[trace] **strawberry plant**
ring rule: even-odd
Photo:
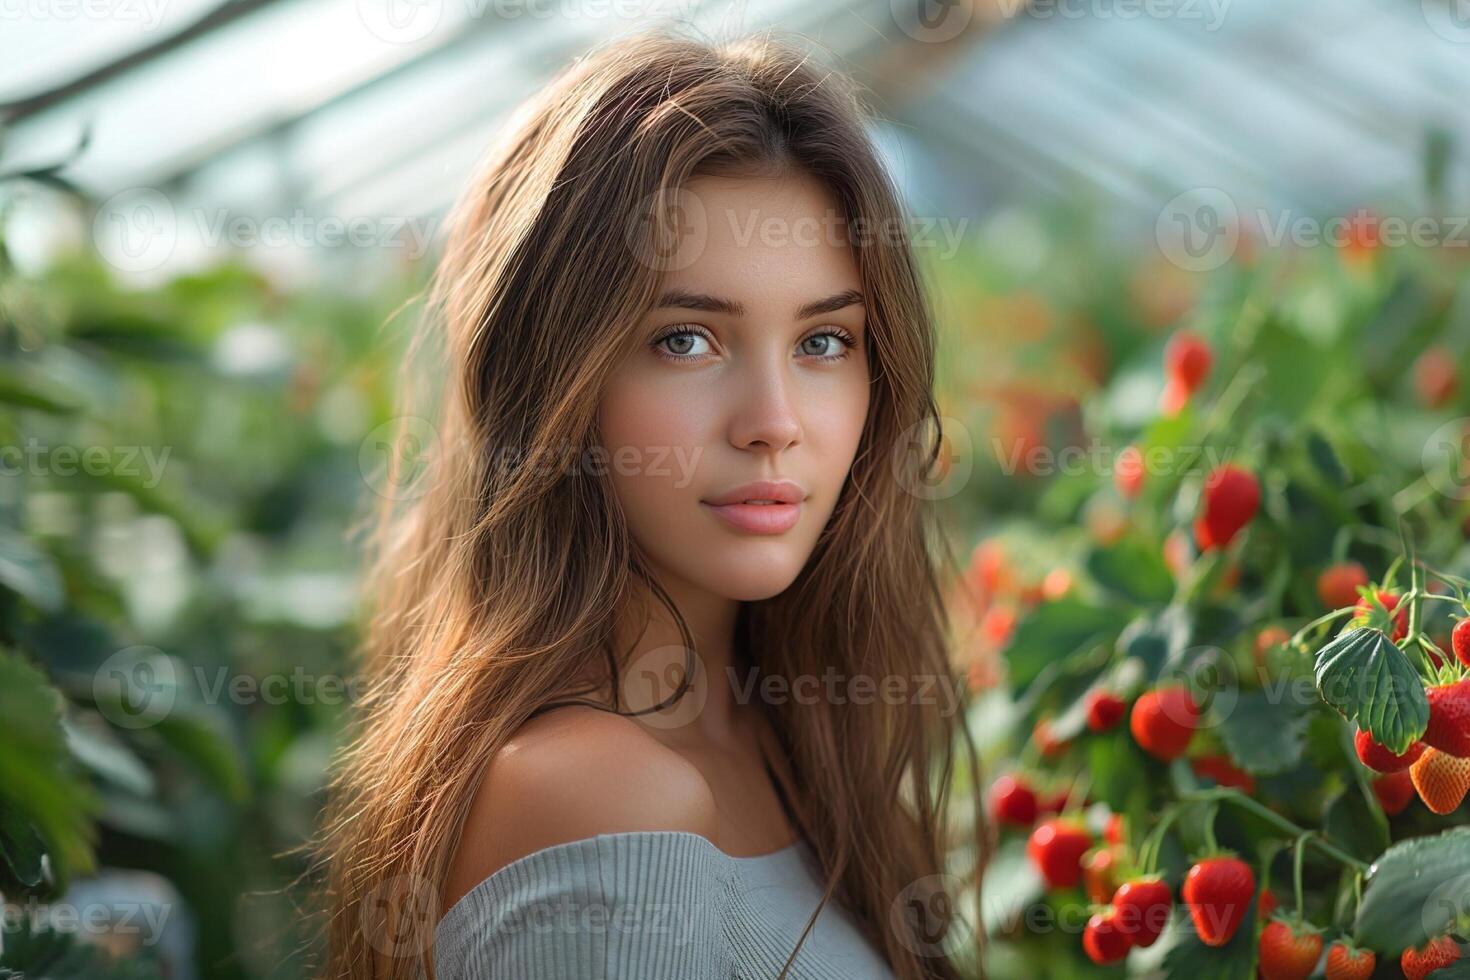
[[[1366,243],[1353,256],[1267,257],[1258,268],[1232,267],[1213,277],[1192,311],[1140,343],[1080,401],[1081,433],[1053,432],[1093,444],[1095,464],[995,492],[1015,513],[985,529],[952,596],[961,626],[1005,613],[1004,635],[964,634],[985,759],[1014,786],[1069,787],[1057,815],[1006,805],[980,911],[993,976],[1133,976],[1218,979],[1470,975],[1459,959],[1470,931],[1470,502],[1470,473],[1461,442],[1470,432],[1470,398],[1456,382],[1467,348],[1449,312],[1466,292],[1450,259],[1382,255]]]

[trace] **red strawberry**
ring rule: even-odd
[[[1376,968],[1376,954],[1370,950],[1358,948],[1344,941],[1337,941],[1329,948],[1326,966],[1326,980],[1369,980]]]
[[[1385,814],[1392,816],[1401,813],[1415,796],[1415,789],[1408,771],[1399,771],[1381,776],[1373,780],[1372,785],[1375,794]]]
[[[1114,482],[1121,495],[1129,499],[1137,497],[1141,491],[1145,476],[1144,460],[1141,452],[1137,446],[1130,445],[1120,450],[1116,458],[1114,468]]]
[[[1112,902],[1120,917],[1120,927],[1137,947],[1150,947],[1159,937],[1167,923],[1172,905],[1172,892],[1162,876],[1156,874],[1131,879],[1120,886],[1114,894]]]
[[[1166,345],[1164,353],[1165,368],[1167,380],[1175,385],[1182,395],[1186,399],[1199,389],[1209,375],[1213,362],[1213,352],[1209,344],[1192,331],[1181,329],[1174,333]]]
[[[1447,935],[1443,935],[1430,940],[1420,948],[1409,948],[1404,950],[1400,958],[1400,967],[1407,980],[1422,980],[1435,970],[1442,968],[1458,960],[1461,955],[1461,950],[1453,938]]]
[[[1398,608],[1400,596],[1395,591],[1379,589],[1373,592],[1377,599],[1392,617],[1392,627],[1391,638],[1395,643],[1407,635],[1408,623],[1408,608]],[[1388,632],[1389,621],[1387,614],[1366,596],[1359,598],[1349,626],[1372,626]]]
[[[1305,980],[1313,971],[1321,955],[1324,941],[1319,930],[1307,924],[1291,922],[1274,917],[1263,929],[1259,939],[1259,963],[1263,980]]]
[[[1120,931],[1116,910],[1109,908],[1092,915],[1085,926],[1083,936],[1083,948],[1086,953],[1095,963],[1104,964],[1116,963],[1126,957],[1130,944],[1128,937]]]
[[[1249,865],[1233,856],[1217,855],[1199,861],[1190,868],[1185,877],[1181,894],[1201,941],[1209,946],[1217,947],[1226,944],[1240,926],[1255,890],[1255,877]]]
[[[1082,822],[1059,817],[1049,819],[1038,825],[1029,838],[1027,849],[1028,856],[1049,886],[1053,888],[1071,887],[1079,882],[1082,874],[1080,862],[1082,856],[1092,845],[1092,839]]]
[[[1317,593],[1325,608],[1336,609],[1355,604],[1359,598],[1357,587],[1368,585],[1370,580],[1367,572],[1362,565],[1356,562],[1345,562],[1331,565],[1321,573],[1317,582]]]
[[[1256,784],[1253,776],[1238,766],[1226,755],[1214,754],[1200,756],[1191,760],[1191,768],[1197,774],[1209,777],[1220,786],[1237,788],[1249,795],[1254,793]]]
[[[1421,756],[1409,769],[1411,780],[1421,799],[1433,813],[1444,815],[1457,809],[1470,789],[1470,758],[1461,758],[1430,747]]]
[[[1226,547],[1240,530],[1254,518],[1259,506],[1261,495],[1260,486],[1254,475],[1243,468],[1227,463],[1213,471],[1206,481],[1203,490],[1203,508],[1194,525],[1196,539],[1201,550]]]
[[[1406,770],[1419,758],[1425,747],[1424,742],[1416,740],[1403,754],[1395,754],[1374,740],[1369,732],[1358,728],[1354,740],[1355,748],[1359,759],[1367,767],[1381,773],[1388,773]]]
[[[1425,691],[1429,705],[1429,720],[1421,740],[1426,744],[1454,756],[1470,756],[1470,676],[1453,683],[1429,686]]]
[[[991,788],[991,804],[995,820],[999,823],[1028,827],[1034,823],[1038,812],[1038,801],[1035,791],[1021,778],[1013,774],[1005,774],[996,779]]]
[[[1104,839],[1111,844],[1121,845],[1124,841],[1123,815],[1117,812],[1110,814],[1104,829]]]
[[[1147,752],[1163,761],[1170,761],[1183,755],[1189,745],[1198,724],[1199,710],[1188,688],[1182,685],[1172,685],[1146,691],[1134,703],[1130,718],[1130,730],[1137,743]]]
[[[1465,665],[1470,666],[1470,618],[1465,618],[1456,622],[1451,634],[1451,645],[1456,658]]]
[[[1104,689],[1096,689],[1088,693],[1086,701],[1087,725],[1092,731],[1103,732],[1111,729],[1119,723],[1127,710],[1127,703],[1115,693]]]
[[[1444,346],[1436,345],[1425,349],[1415,362],[1414,369],[1415,388],[1420,399],[1429,409],[1440,408],[1454,396],[1457,388],[1457,365],[1453,356]]]
[[[1083,855],[1082,862],[1084,888],[1091,902],[1097,904],[1107,904],[1117,888],[1116,873],[1122,858],[1115,845],[1093,847]]]

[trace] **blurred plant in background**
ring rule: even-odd
[[[387,448],[371,432],[389,417],[398,350],[384,323],[416,286],[416,269],[374,279],[366,289],[282,291],[242,262],[229,261],[151,289],[125,288],[93,253],[64,254],[37,275],[20,275],[0,241],[0,806],[0,888],[8,910],[0,968],[50,976],[291,977],[300,975],[303,920],[284,886],[303,869],[296,848],[314,828],[329,753],[354,690],[346,671],[355,635],[357,561],[349,531],[381,480]],[[77,934],[133,955],[109,973],[73,940]],[[44,929],[51,915],[71,918],[72,928]]]

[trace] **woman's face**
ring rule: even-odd
[[[868,408],[869,383],[860,282],[835,196],[815,178],[805,175],[776,178],[699,177],[687,183],[680,199],[692,232],[682,238],[676,260],[665,263],[659,299],[640,324],[637,343],[610,380],[600,407],[602,446],[609,454],[610,477],[635,539],[671,591],[686,585],[730,599],[755,600],[781,593],[798,575],[830,516],[855,456]],[[741,488],[759,481],[784,482],[797,502],[775,505],[720,502],[778,496],[774,491]]]

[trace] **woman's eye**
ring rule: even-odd
[[[672,356],[677,359],[693,357],[708,351],[699,349],[699,345],[703,344],[708,348],[708,340],[698,332],[689,330],[683,330],[668,334],[658,339],[654,344],[667,356]]]

